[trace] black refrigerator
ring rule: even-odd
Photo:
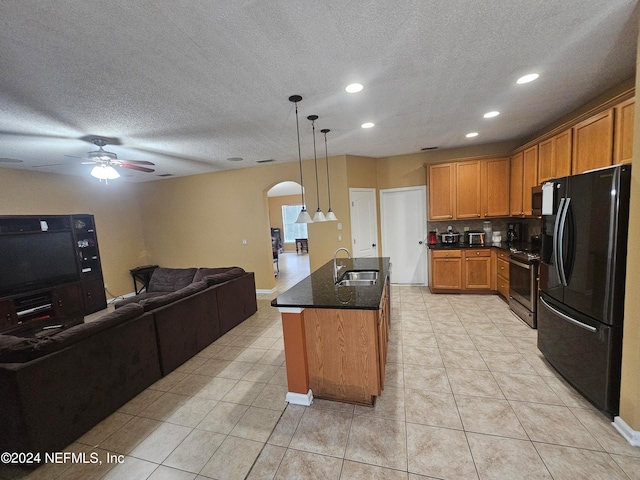
[[[614,416],[618,414],[619,404],[627,243],[631,165],[620,165],[553,180],[543,185],[541,251],[538,311],[538,347],[550,364],[585,397],[598,408]]]

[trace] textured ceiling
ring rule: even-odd
[[[158,174],[186,175],[254,166],[261,160],[297,161],[294,109],[287,97],[299,93],[303,159],[313,157],[310,123],[305,116],[317,113],[316,129],[329,128],[329,155],[348,154],[375,157],[412,153],[429,146],[447,148],[522,138],[634,75],[638,21],[637,0],[347,0],[195,1],[155,0],[121,1],[109,0],[4,0],[0,1],[0,166],[86,176],[90,167],[67,155],[83,156],[95,148],[90,141],[94,135],[112,139],[107,149],[123,159],[153,161],[156,173],[133,172],[128,181],[158,180]],[[515,79],[534,70],[541,75],[535,83],[516,86]],[[344,87],[355,80],[366,87],[360,94],[346,94]],[[481,116],[491,109],[503,114],[488,121]],[[372,130],[359,128],[365,120],[377,124]],[[469,131],[480,132],[475,139],[464,138]],[[324,154],[322,138],[318,136],[318,150]],[[226,161],[230,157],[242,157],[243,161]]]

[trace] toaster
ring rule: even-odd
[[[484,232],[478,232],[468,231],[470,232],[466,232],[467,236],[467,243],[470,245],[484,245],[485,239],[484,240],[485,234]]]

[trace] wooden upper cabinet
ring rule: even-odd
[[[615,108],[615,137],[614,164],[631,163],[632,158],[634,123],[634,116],[635,98],[631,98],[619,104]]]
[[[483,217],[504,217],[509,215],[509,192],[510,170],[510,158],[497,158],[482,160],[481,171],[481,209]]]
[[[460,219],[481,218],[481,161],[474,161],[460,162],[456,163],[456,218]]]
[[[551,138],[538,144],[538,182],[541,183],[553,178],[560,178],[571,174],[572,129],[569,129]]]
[[[538,175],[538,145],[531,147],[523,152],[523,204],[523,215],[528,216],[532,215],[532,188],[538,184],[537,173]]]
[[[510,188],[510,214],[513,216],[520,216],[524,214],[523,205],[523,197],[522,193],[523,189],[523,179],[524,157],[523,152],[519,152],[511,157]]]
[[[578,174],[592,169],[605,167],[612,165],[613,161],[614,114],[614,107],[595,115],[578,124],[573,127],[573,144],[572,167],[572,174]]]
[[[454,219],[455,181],[455,163],[442,164],[428,165],[427,170],[428,198],[428,218],[432,221]]]

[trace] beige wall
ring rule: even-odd
[[[631,188],[631,194],[628,245],[624,327],[621,395],[620,406],[620,416],[634,431],[640,431],[640,296],[636,293],[640,283],[640,251],[637,247],[637,240],[640,234],[640,109],[636,104],[634,124],[634,137]],[[636,76],[636,91],[640,91],[640,76]],[[640,62],[640,47],[638,53],[637,66]]]
[[[136,184],[114,181],[107,185],[101,184],[92,177],[84,178],[13,169],[1,168],[0,173],[0,215],[74,214],[81,213],[95,215],[104,279],[109,291],[116,296],[134,291],[129,269],[149,263],[145,246],[137,194]]]

